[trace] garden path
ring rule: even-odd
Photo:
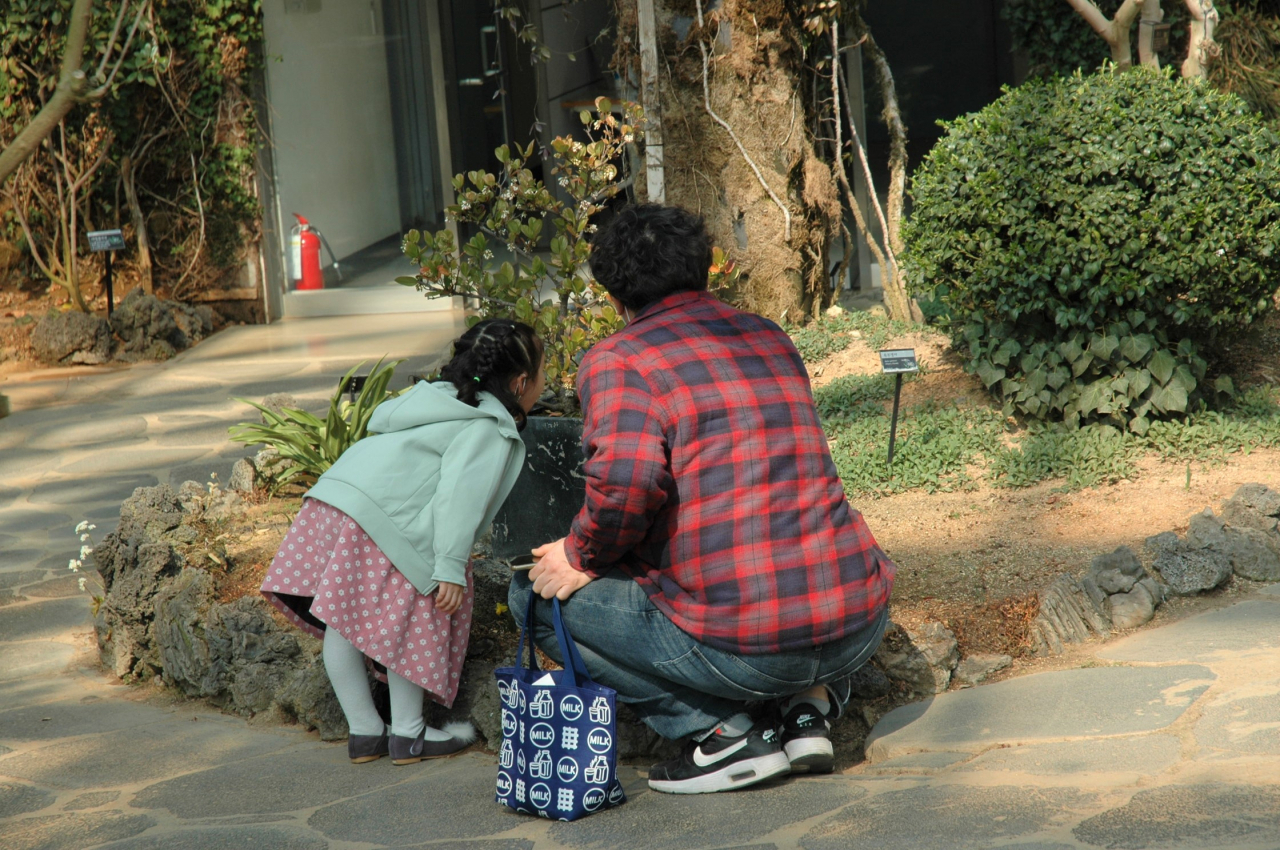
[[[868,763],[831,777],[795,777],[761,788],[709,798],[673,798],[647,792],[642,768],[622,768],[629,804],[574,824],[549,823],[507,813],[491,801],[495,759],[482,752],[410,767],[347,765],[344,748],[303,732],[219,714],[207,706],[121,685],[97,669],[89,602],[65,567],[80,545],[72,528],[83,518],[97,523],[97,540],[112,528],[121,501],[137,486],[225,477],[246,448],[226,442],[226,428],[251,412],[230,398],[286,391],[318,409],[339,376],[356,361],[388,354],[411,357],[400,374],[428,367],[462,326],[457,316],[413,315],[308,320],[226,330],[171,361],[119,370],[47,372],[3,385],[16,412],[0,422],[0,844],[5,850],[258,848],[262,850],[368,850],[376,847],[497,848],[759,848],[1017,848],[1043,850],[1102,847],[1280,849],[1280,586],[1222,609],[1084,649],[1082,665],[947,694],[887,714],[871,734]]]

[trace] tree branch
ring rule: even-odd
[[[125,41],[121,46],[117,60],[110,73],[100,86],[87,95],[87,99],[95,99],[105,96],[118,72],[131,46],[143,15],[147,8],[147,4],[143,3],[139,8]],[[108,58],[115,39],[114,33],[111,41],[104,55],[104,63]],[[101,79],[101,67],[96,77]],[[127,5],[126,1],[122,5],[122,11]]]
[[[69,19],[69,27],[60,76],[52,97],[7,148],[0,152],[0,185],[4,182],[34,151],[81,99],[87,89],[88,81],[81,67],[92,7],[92,0],[75,0]]]

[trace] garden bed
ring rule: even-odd
[[[890,616],[902,628],[889,642],[895,652],[929,653],[922,637],[940,624],[954,634],[959,657],[1008,654],[1011,666],[989,674],[995,679],[1074,660],[1074,650],[1052,659],[1032,653],[1042,594],[1062,576],[1081,576],[1094,558],[1124,545],[1141,554],[1146,538],[1171,530],[1186,532],[1189,516],[1219,505],[1247,481],[1276,482],[1280,447],[1231,452],[1210,444],[1215,433],[1187,431],[1173,456],[1126,443],[1122,457],[1098,467],[1100,480],[1092,486],[1071,486],[1044,464],[1033,467],[1044,479],[1011,487],[1006,473],[992,477],[992,454],[974,453],[958,465],[943,452],[943,472],[929,471],[930,445],[948,439],[944,413],[971,430],[997,424],[993,453],[1016,451],[1031,432],[996,411],[980,385],[960,368],[942,337],[860,317],[817,330],[802,348],[822,354],[809,365],[852,502],[899,567]],[[98,616],[104,656],[120,675],[141,679],[161,676],[167,685],[241,714],[267,713],[317,728],[327,738],[346,734],[318,659],[319,643],[295,630],[256,591],[300,503],[300,491],[269,497],[261,489],[241,496],[211,495],[191,482],[176,494],[152,487],[148,504],[127,506],[120,531],[100,549],[111,586],[115,564],[132,557],[133,570],[143,566],[142,547],[157,543],[173,556],[159,559],[159,577],[112,591]],[[505,611],[507,568],[481,557],[476,562],[477,598],[463,691],[449,718],[470,717],[487,736],[496,732],[491,670],[512,658],[516,631]],[[920,695],[919,686],[870,670],[860,684],[860,698],[834,732],[840,765],[859,762],[866,733],[881,714]],[[898,460],[929,480],[922,486],[885,473],[882,452],[887,442],[887,406],[876,348],[914,347],[926,368],[904,386]],[[1206,595],[1171,600],[1157,609],[1156,623],[1247,593],[1254,584],[1238,577]],[[664,743],[630,720],[620,736],[624,755],[642,762],[663,751]],[[1243,426],[1250,440],[1280,433],[1280,412]],[[185,622],[197,645],[194,652],[179,630],[156,628],[146,609]],[[238,649],[222,637],[231,623],[254,637]],[[852,453],[859,438],[877,462],[865,463]],[[852,394],[861,425],[851,421],[848,403],[832,393]],[[213,676],[191,672],[192,658],[217,669]],[[1256,374],[1241,384],[1267,391],[1266,375]],[[1280,339],[1273,326],[1255,346]],[[129,649],[124,644],[146,638],[152,647]],[[278,663],[282,669],[268,678],[263,663]],[[437,709],[431,719],[443,722],[447,713]]]

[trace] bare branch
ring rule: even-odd
[[[96,89],[90,93],[89,98],[99,98],[105,95],[110,87],[129,51],[147,5],[145,3],[140,6],[126,39],[121,48],[116,62],[106,80]],[[106,57],[109,53],[104,55],[104,62]]]
[[[38,266],[50,281],[57,282],[57,277],[46,263],[41,255],[37,241],[33,236],[25,212],[25,204],[19,202],[11,192],[9,195],[14,213],[18,219],[32,257],[36,262]]]
[[[1112,23],[1098,7],[1090,0],[1067,0],[1068,4],[1079,14],[1084,18],[1097,33],[1110,43],[1112,38]]]
[[[101,79],[117,39],[129,4],[129,0],[121,0],[120,4],[110,37],[102,55],[102,59],[97,69],[94,74],[94,79]]]

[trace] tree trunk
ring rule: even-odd
[[[1154,47],[1154,39],[1156,27],[1163,19],[1164,14],[1161,5],[1161,0],[1144,0],[1141,11],[1138,39],[1139,60],[1142,65],[1159,69],[1159,57]]]
[[[662,109],[659,93],[659,67],[654,0],[637,0],[638,34],[641,70],[641,104],[645,113],[645,142],[646,198],[651,203],[666,203]]]
[[[1212,0],[1185,0],[1192,18],[1190,25],[1190,37],[1188,47],[1188,54],[1181,68],[1183,78],[1204,77],[1209,63],[1218,56],[1220,51],[1213,37],[1216,26],[1219,21],[1219,15]]]
[[[882,117],[888,129],[890,138],[890,182],[888,187],[885,237],[894,259],[891,270],[883,270],[883,284],[886,295],[886,304],[896,305],[896,309],[889,309],[891,317],[902,321],[923,322],[923,314],[917,302],[909,295],[901,266],[897,259],[904,253],[901,231],[904,208],[908,165],[907,150],[907,131],[902,119],[893,76],[886,57],[875,41],[860,14],[856,21],[863,33],[865,49],[875,69],[877,82],[884,105]]]
[[[671,24],[674,3],[659,5],[659,39],[670,74],[662,79],[667,201],[703,215],[715,244],[729,252],[742,270],[735,298],[746,308],[778,320],[802,321],[829,305],[834,294],[827,277],[829,238],[840,222],[840,206],[829,167],[818,157],[807,123],[803,81],[804,61],[788,28],[791,24],[782,5],[758,0],[724,0],[714,12],[706,12],[703,2],[695,2],[695,12],[701,12],[684,44],[677,43]],[[679,13],[688,15],[688,5],[681,3]]]
[[[131,156],[125,155],[120,164],[121,179],[135,234],[137,257],[137,266],[143,291],[149,295],[154,294],[151,255],[146,221],[139,204],[134,173],[135,163]]]

